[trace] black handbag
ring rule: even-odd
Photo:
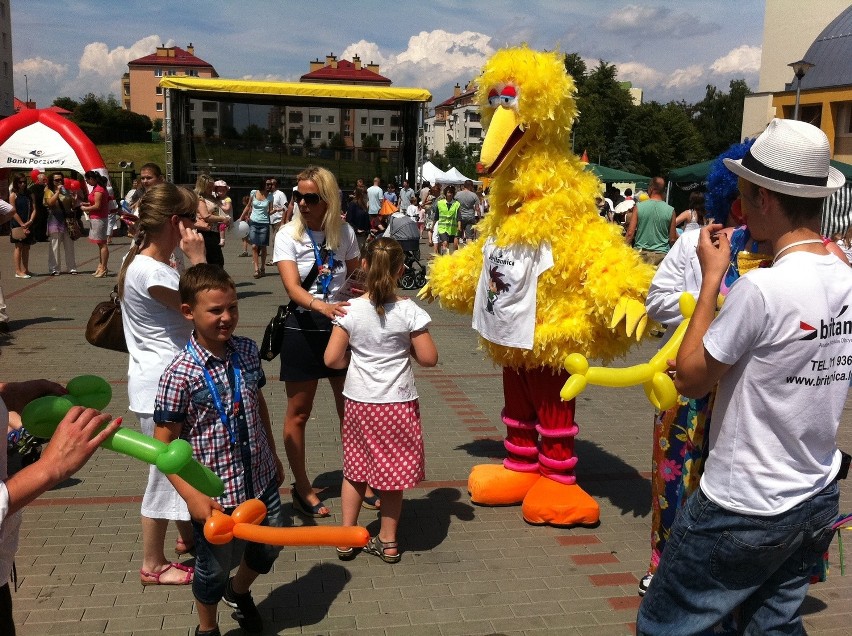
[[[270,361],[277,357],[281,350],[284,334],[285,322],[290,313],[296,309],[296,303],[292,300],[286,305],[280,305],[277,311],[265,329],[260,349],[260,356],[262,360]],[[315,262],[313,267],[301,285],[303,289],[308,290],[318,275],[318,268]]]
[[[118,297],[118,290],[116,285],[110,296],[110,300],[98,303],[92,313],[87,323],[85,336],[87,341],[94,346],[124,353],[128,352],[123,328],[121,306]]]

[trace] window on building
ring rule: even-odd
[[[9,73],[9,67],[8,62],[5,62],[4,60],[3,64],[4,72],[4,76],[7,77],[8,77]]]
[[[382,117],[373,117],[372,120],[372,125],[375,126],[384,126],[385,124],[385,119]]]
[[[163,90],[161,86],[157,86],[155,89],[155,94],[158,95],[158,96],[163,94]],[[128,91],[125,93],[127,94],[130,92]]]
[[[315,131],[313,130],[309,132],[309,135],[310,139],[315,140],[320,140],[322,135],[321,131]]]
[[[303,119],[303,116],[301,112],[294,112],[292,111],[288,113],[288,119],[289,123],[302,123]]]
[[[400,126],[400,116],[398,115],[392,115],[390,118],[390,125],[392,126],[396,126],[396,127]]]
[[[470,128],[468,131],[468,136],[471,138],[477,138],[475,139],[481,138],[481,134],[482,130],[481,128]]]
[[[4,2],[0,2],[0,17],[5,18],[6,12],[6,3]]]
[[[402,140],[402,136],[401,131],[396,130],[392,130],[390,134],[390,141],[393,142],[397,142]]]
[[[368,122],[368,118],[366,117],[361,117],[360,121],[362,126],[366,126]]]
[[[198,71],[196,70],[189,70],[187,73],[187,75],[195,77],[198,77]]]
[[[162,68],[155,68],[154,73],[155,77],[162,77],[163,75]]]
[[[363,142],[366,138],[367,137],[367,133],[363,132],[360,135],[360,140]]]
[[[314,124],[318,124],[322,123],[322,116],[320,115],[311,114],[310,116],[309,114],[309,123]]]
[[[217,102],[202,102],[202,112],[217,112]]]
[[[374,134],[374,137],[380,142],[382,142],[384,139],[384,134],[380,133],[376,134]]]
[[[161,102],[156,102],[155,108],[157,112],[162,112],[163,110],[163,103]]]
[[[334,137],[336,133],[334,132],[328,132],[327,135],[327,139],[330,140]]]
[[[326,123],[330,124],[334,124],[335,122],[335,116],[333,115],[328,115],[327,118]]]
[[[471,122],[480,122],[481,120],[481,115],[479,112],[475,111],[468,111],[468,120]]]
[[[195,110],[195,104],[194,102],[190,102],[189,107],[190,110],[193,111]]]
[[[204,129],[215,129],[218,123],[216,118],[204,117],[206,118],[202,118],[202,125]]]

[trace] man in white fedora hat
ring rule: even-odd
[[[836,435],[852,371],[852,269],[826,250],[819,233],[822,200],[844,184],[844,177],[829,165],[830,149],[824,132],[804,122],[774,119],[742,160],[724,160],[727,167],[739,177],[742,209],[754,240],[770,242],[775,256],[772,267],[750,271],[734,284],[716,318],[718,289],[729,264],[729,243],[716,224],[702,229],[697,250],[703,276],[697,306],[677,356],[675,384],[680,394],[698,398],[719,382],[710,435],[710,448],[700,486],[680,511],[658,568],[640,607],[636,630],[641,634],[686,636],[708,630],[739,607],[737,633],[804,634],[799,610],[807,591],[811,570],[829,546],[838,514],[838,479],[844,479],[849,459],[836,446]]]

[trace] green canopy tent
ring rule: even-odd
[[[714,160],[710,160],[686,166],[670,171],[667,178],[668,182],[666,196],[666,202],[673,206],[677,210],[685,209],[688,204],[690,192],[706,184],[706,180]]]
[[[599,178],[601,182],[608,184],[618,182],[634,183],[638,186],[647,187],[650,180],[649,177],[592,163],[586,165],[586,170],[591,171]]]

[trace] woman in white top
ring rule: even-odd
[[[205,262],[204,239],[193,227],[199,200],[191,191],[165,182],[149,188],[138,202],[139,219],[133,244],[122,266],[118,281],[124,331],[130,356],[128,374],[129,407],[139,420],[143,434],[152,435],[154,430],[154,405],[160,374],[188,340],[193,326],[181,316],[178,289],[179,273],[169,265],[172,252],[179,246],[191,264]],[[175,550],[180,555],[192,549],[193,533],[186,505],[167,479],[155,466],[151,466],[148,483],[142,502],[143,563],[140,574],[143,584],[189,584],[192,579],[192,569],[170,561],[165,555],[164,542],[169,519],[176,521],[180,535]]]
[[[705,197],[702,192],[694,191],[690,194],[689,201],[689,208],[676,216],[675,225],[678,230],[678,234],[694,229],[700,228],[704,224],[705,206]],[[686,224],[681,228],[680,226]]]
[[[306,471],[305,456],[305,427],[310,416],[319,379],[327,377],[333,390],[339,418],[343,417],[343,388],[346,370],[331,369],[324,364],[323,357],[331,332],[331,320],[345,314],[346,301],[336,301],[335,296],[351,273],[358,268],[360,254],[354,231],[349,224],[342,221],[339,187],[333,174],[322,167],[309,167],[297,176],[298,184],[293,196],[300,213],[278,231],[275,237],[273,257],[288,296],[297,307],[286,319],[282,349],[280,379],[284,381],[288,400],[284,426],[285,448],[294,479],[292,494],[294,507],[303,514],[313,517],[327,517],[331,513],[314,492]]]

